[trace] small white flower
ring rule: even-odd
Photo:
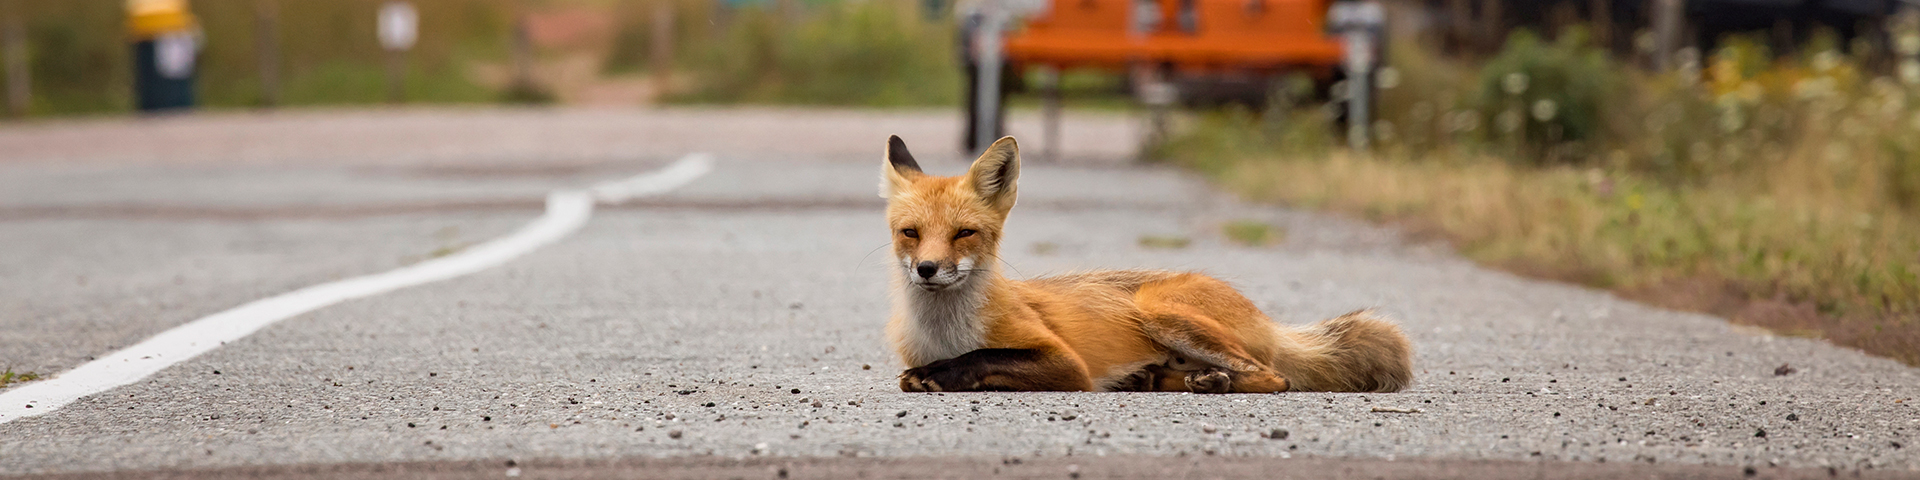
[[[1726,108],[1721,111],[1719,118],[1719,125],[1723,132],[1730,133],[1737,131],[1745,125],[1745,120],[1742,110],[1738,108]]]
[[[1548,99],[1542,99],[1537,101],[1532,105],[1531,110],[1532,117],[1537,121],[1542,122],[1552,121],[1557,115],[1557,103]]]
[[[1826,50],[1815,55],[1812,61],[1812,66],[1816,71],[1824,73],[1830,71],[1835,68],[1840,64],[1840,58],[1837,52],[1830,50]]]
[[[1900,36],[1897,41],[1897,49],[1901,54],[1908,55],[1920,55],[1920,34],[1908,33]]]
[[[1524,93],[1528,88],[1531,79],[1524,73],[1515,72],[1507,74],[1503,79],[1502,84],[1503,89],[1508,93],[1514,95],[1518,95]]]

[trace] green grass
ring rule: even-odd
[[[37,380],[41,378],[38,374],[31,372],[16,373],[10,368],[0,372],[0,388],[4,388],[11,384],[28,382]]]
[[[1279,126],[1242,112],[1205,113],[1157,151],[1159,156],[1195,169],[1248,198],[1353,214],[1449,240],[1465,255],[1485,264],[1528,275],[1587,284],[1660,305],[1709,312],[1790,335],[1817,337],[1920,365],[1920,213],[1912,194],[1920,189],[1920,138],[1920,87],[1869,77],[1835,54],[1825,60],[1742,66],[1749,53],[1719,52],[1704,84],[1624,70],[1616,96],[1589,115],[1610,130],[1575,141],[1458,127],[1449,117],[1478,116],[1469,103],[1443,100],[1468,98],[1483,74],[1477,67],[1405,51],[1397,55],[1409,92],[1385,92],[1376,151],[1362,155],[1333,147],[1330,119],[1311,111],[1296,112]]]
[[[717,40],[704,42],[680,67],[696,77],[691,86],[674,93],[669,100],[682,103],[818,104],[880,107],[958,105],[962,82],[953,42],[954,30],[950,22],[928,22],[918,10],[918,2],[840,2],[816,5],[795,18],[761,8],[740,9]]]
[[[1143,247],[1151,249],[1184,249],[1191,245],[1191,239],[1183,236],[1165,235],[1144,235],[1138,238],[1138,244]]]
[[[1257,247],[1273,245],[1284,241],[1285,235],[1284,230],[1262,222],[1246,220],[1238,220],[1223,225],[1222,230],[1225,236],[1231,241],[1240,245]]]

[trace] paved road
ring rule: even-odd
[[[1091,476],[1175,474],[1241,476],[1291,468],[1392,476],[1407,469],[1474,476],[1743,475],[1920,475],[1920,370],[1810,340],[1776,337],[1701,315],[1658,310],[1596,292],[1483,270],[1432,245],[1409,243],[1394,232],[1332,217],[1232,202],[1178,171],[1120,164],[1133,133],[1131,120],[1095,116],[1070,119],[1064,162],[1029,162],[1005,253],[1016,277],[1104,266],[1200,269],[1230,279],[1271,314],[1297,323],[1373,306],[1401,321],[1418,348],[1416,385],[1405,393],[1206,396],[1167,394],[906,394],[895,391],[897,364],[882,341],[886,296],[875,170],[885,133],[901,132],[933,172],[959,172],[965,160],[945,151],[959,125],[949,112],[820,112],[745,109],[641,111],[422,110],[69,121],[0,129],[0,366],[45,373],[61,372],[175,326],[261,297],[439,257],[512,231],[539,215],[543,192],[634,175],[696,150],[717,153],[713,173],[670,193],[602,209],[572,237],[481,273],[335,305],[288,320],[140,381],[81,400],[53,413],[0,424],[0,474],[182,471],[239,475],[387,471],[376,463],[471,473],[515,465],[552,466],[584,478],[629,469],[753,477],[796,464],[810,472],[981,475],[1001,464],[1014,476],[1065,476],[1069,464]],[[1267,221],[1287,231],[1283,245],[1235,247],[1218,235],[1222,222]],[[1146,235],[1191,237],[1186,249],[1151,249],[1138,240]]]

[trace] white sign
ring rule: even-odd
[[[379,11],[378,32],[380,42],[385,49],[392,51],[402,51],[411,49],[417,40],[418,28],[418,13],[410,2],[400,1],[391,1],[384,4]]]
[[[1385,11],[1381,4],[1371,1],[1360,2],[1339,2],[1332,5],[1328,14],[1328,21],[1334,29],[1341,30],[1363,28],[1378,28],[1385,24]]]
[[[155,53],[154,60],[157,72],[167,79],[185,79],[193,74],[197,49],[197,40],[192,33],[173,33],[156,37],[153,42]]]

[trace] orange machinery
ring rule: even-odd
[[[1195,74],[1238,72],[1261,74],[1301,71],[1323,80],[1332,76],[1342,60],[1342,45],[1328,31],[1326,20],[1331,0],[1053,0],[1048,7],[1028,18],[1024,28],[1008,36],[1005,46],[1008,62],[1015,67],[1044,65],[1063,69],[1092,67],[1124,71],[1140,65],[1172,69],[1170,73]]]

